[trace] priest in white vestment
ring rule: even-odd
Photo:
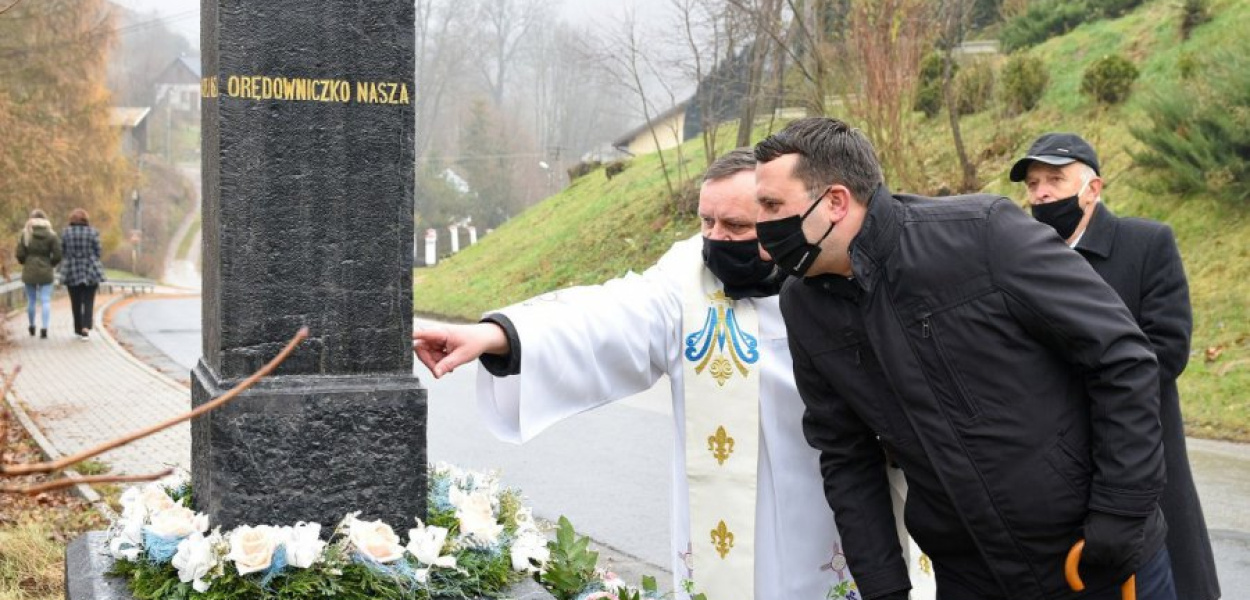
[[[688,598],[686,590],[705,594],[708,600],[859,600],[823,490],[817,452],[806,443],[801,428],[804,407],[796,389],[786,334],[777,302],[781,275],[760,258],[755,237],[754,159],[749,149],[733,151],[712,164],[705,176],[698,206],[703,234],[678,243],[650,269],[599,285],[573,288],[544,295],[486,316],[481,324],[428,329],[414,334],[417,356],[438,378],[460,365],[481,358],[477,393],[481,414],[494,435],[520,444],[564,418],[648,390],[663,375],[670,376],[675,424],[672,499],[672,567],[678,598]],[[932,571],[918,554],[910,560],[915,600],[932,599]]]

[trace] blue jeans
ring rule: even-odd
[[[1170,557],[1165,546],[1154,557],[1138,569],[1136,576],[1136,588],[1138,600],[1178,600],[1173,578]],[[1102,590],[1093,591],[1082,597],[1082,600],[1121,600],[1120,585],[1116,585]]]
[[[47,329],[50,321],[51,303],[51,299],[53,288],[53,284],[25,284],[25,288],[27,300],[27,308],[28,320],[31,327],[35,327],[36,313],[36,300],[38,300],[39,305],[42,309],[42,328]]]

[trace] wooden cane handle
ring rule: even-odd
[[[1069,586],[1072,590],[1077,592],[1084,591],[1085,586],[1080,577],[1078,569],[1081,555],[1085,546],[1085,540],[1081,539],[1076,541],[1068,553],[1065,562],[1064,572],[1065,578]]]
[[[1076,542],[1069,551],[1065,560],[1064,572],[1067,583],[1073,591],[1079,592],[1084,590],[1085,586],[1079,575],[1079,563],[1086,541],[1082,539]],[[1121,586],[1121,600],[1137,600],[1135,574],[1129,577]]]

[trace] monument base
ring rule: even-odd
[[[243,525],[278,525],[309,521],[333,529],[349,511],[361,511],[361,520],[382,520],[400,532],[413,526],[415,517],[424,517],[427,488],[426,451],[426,391],[413,375],[341,376],[299,375],[266,378],[230,403],[192,422],[192,481],[195,509],[208,514],[213,524],[227,530]],[[192,400],[196,407],[226,392],[235,381],[221,381],[202,360],[193,373]]]
[[[123,579],[106,575],[112,568],[114,561],[107,552],[107,532],[88,532],[71,542],[66,551],[66,600],[134,600]],[[525,579],[505,592],[504,597],[520,600],[553,600],[554,596],[531,579]]]

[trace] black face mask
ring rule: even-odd
[[[1079,194],[1049,203],[1031,205],[1030,209],[1033,217],[1038,221],[1054,228],[1063,240],[1067,240],[1072,237],[1084,216],[1084,212],[1079,203]]]
[[[783,278],[772,263],[762,260],[759,253],[757,240],[715,240],[703,237],[703,259],[709,270],[723,283],[726,295],[734,299],[771,296],[777,293]]]
[[[835,224],[831,222],[825,233],[814,243],[808,242],[802,229],[802,222],[815,210],[824,196],[823,192],[802,216],[797,215],[773,221],[758,222],[756,228],[759,242],[771,256],[776,265],[784,271],[798,277],[803,277],[821,251],[819,245],[832,231]]]

